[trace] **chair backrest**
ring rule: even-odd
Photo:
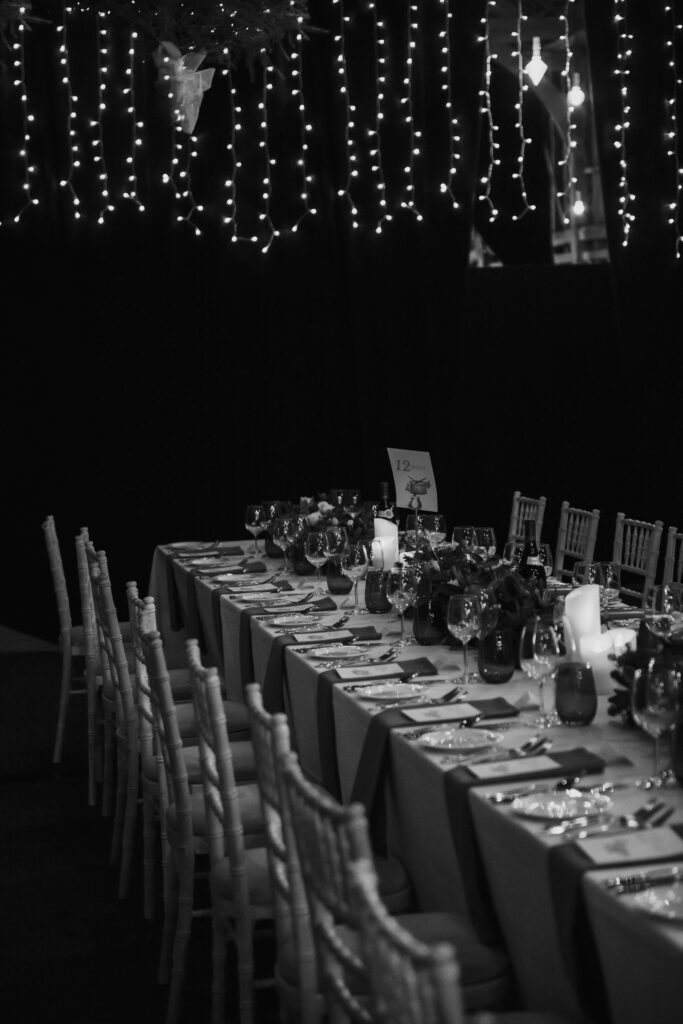
[[[678,531],[674,525],[668,528],[664,561],[662,583],[683,583],[683,533]]]
[[[571,578],[573,562],[578,561],[593,561],[600,515],[600,510],[595,508],[590,511],[570,506],[568,501],[562,502],[553,567],[553,575],[560,580]],[[572,564],[565,566],[565,558],[571,558]]]
[[[185,850],[188,856],[192,856],[195,848],[191,801],[191,791],[172,689],[165,658],[162,639],[159,631],[142,632],[142,643],[149,680],[155,733],[159,748],[163,770],[159,774],[160,805],[163,810],[171,802],[175,805],[176,815],[177,847]]]
[[[249,884],[245,852],[245,844],[238,788],[236,782],[219,675],[215,668],[202,666],[199,644],[194,638],[186,641],[187,658],[192,684],[206,816],[206,835],[211,863],[216,863],[229,856],[233,898],[239,917],[249,913]]]
[[[150,759],[155,757],[154,720],[148,671],[146,663],[146,657],[142,638],[143,634],[153,632],[157,629],[155,603],[152,597],[140,598],[137,583],[133,581],[128,581],[126,587],[128,608],[135,669],[133,675],[134,696],[138,712],[138,738],[141,757]]]
[[[622,571],[622,582],[620,590],[621,595],[638,599],[644,605],[648,594],[655,581],[663,527],[662,520],[657,520],[653,523],[625,517],[624,513],[619,512],[616,518],[612,560],[620,566]],[[627,573],[626,582],[624,577]]]
[[[100,651],[100,638],[98,632],[97,621],[87,548],[91,543],[88,536],[87,528],[82,528],[80,533],[75,537],[75,545],[77,572],[78,577],[83,638],[83,649],[85,665],[85,675],[89,685],[95,686],[95,677],[102,674]]]
[[[255,682],[245,686],[245,696],[250,718],[250,733],[254,751],[257,777],[265,824],[265,835],[272,889],[274,897],[278,949],[294,949],[297,974],[297,991],[296,996],[298,1015],[303,1024],[311,1024],[320,1018],[321,1009],[317,991],[316,958],[308,906],[288,804],[283,794],[281,767],[285,758],[291,751],[289,727],[285,714],[267,712],[263,704],[261,686]],[[281,1000],[287,994],[281,992]]]
[[[417,940],[389,914],[379,895],[374,867],[370,861],[360,860],[351,865],[351,892],[359,927],[361,951],[368,968],[373,1019],[378,1024],[464,1024],[466,1019],[460,988],[460,972],[454,947],[446,943],[426,944]]]
[[[283,757],[283,791],[291,817],[311,919],[321,987],[326,1000],[331,1021],[350,1020],[359,1024],[373,1024],[366,1000],[357,993],[367,992],[367,966],[355,942],[345,939],[357,931],[357,919],[350,893],[350,864],[357,859],[372,860],[367,821],[363,806],[358,803],[343,805],[304,777],[296,755],[290,752]]]
[[[72,626],[72,618],[68,590],[54,517],[50,514],[42,523],[51,573],[56,599],[60,630],[63,635],[70,637]]]
[[[528,519],[534,520],[536,524],[536,540],[540,542],[546,504],[546,497],[533,498],[521,495],[521,491],[514,491],[507,541],[524,540],[524,521]]]

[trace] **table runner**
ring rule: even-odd
[[[574,843],[564,842],[550,849],[548,862],[552,899],[560,951],[570,978],[586,1011],[600,1021],[610,1021],[608,998],[600,963],[600,959],[582,889],[582,878],[585,872],[592,870],[602,870],[611,866],[623,869],[624,863],[623,858],[617,859],[612,863],[594,863],[584,851]],[[683,825],[666,826],[683,838]],[[641,863],[655,863],[659,859],[671,860],[670,856],[663,858],[642,859]]]

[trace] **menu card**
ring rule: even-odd
[[[577,841],[577,844],[595,864],[608,864],[620,862],[634,862],[683,856],[683,839],[670,828],[660,827],[612,835],[596,836]]]

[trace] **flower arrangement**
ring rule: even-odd
[[[661,639],[655,636],[644,622],[640,623],[635,651],[628,650],[614,658],[616,667],[609,675],[619,685],[608,699],[608,716],[619,717],[625,726],[634,727],[630,703],[630,693],[636,670],[645,668],[652,659],[656,658],[668,662],[675,662],[683,665],[683,641]]]
[[[357,495],[355,502],[347,503],[343,502],[343,492],[323,492],[314,497],[301,496],[297,504],[292,507],[291,512],[306,515],[310,530],[323,531],[329,527],[344,527],[350,540],[357,540],[373,537],[374,528],[374,517],[376,513],[376,503],[370,502],[360,503]]]

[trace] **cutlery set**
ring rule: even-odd
[[[557,822],[545,827],[544,831],[546,835],[561,836],[572,841],[606,833],[611,834],[660,827],[665,824],[674,812],[674,808],[666,806],[663,801],[652,799],[632,813],[615,816],[608,814],[590,819],[583,817]]]
[[[535,736],[517,748],[506,748],[500,751],[488,751],[474,756],[470,755],[461,756],[448,754],[440,758],[440,764],[445,765],[452,765],[465,766],[488,763],[515,758],[522,759],[541,755],[548,752],[552,746],[552,739]]]
[[[683,866],[675,866],[657,868],[631,875],[617,876],[610,877],[603,883],[606,888],[611,890],[617,894],[636,893],[657,886],[667,886],[683,881]]]

